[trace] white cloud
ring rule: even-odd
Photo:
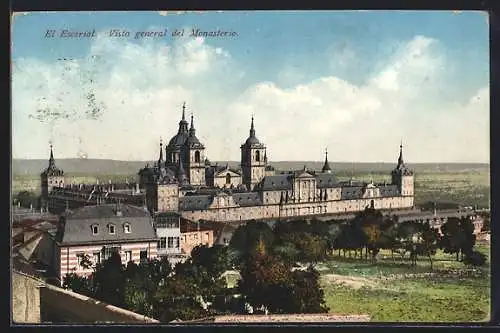
[[[54,141],[57,156],[74,157],[79,149],[86,151],[91,158],[140,159],[156,159],[159,137],[169,140],[177,131],[182,102],[187,101],[188,113],[194,112],[198,137],[207,146],[207,155],[211,160],[238,159],[240,146],[248,135],[250,117],[254,113],[257,135],[268,147],[270,160],[323,160],[324,147],[328,146],[330,159],[340,161],[394,161],[397,157],[400,138],[405,141],[407,162],[466,161],[484,162],[489,160],[489,91],[487,87],[471,93],[471,100],[463,105],[431,102],[425,95],[441,86],[447,61],[436,40],[420,36],[400,45],[389,59],[362,85],[355,85],[335,77],[327,76],[311,81],[284,87],[274,82],[258,82],[242,92],[233,89],[242,72],[253,68],[235,68],[230,55],[226,50],[208,45],[204,39],[183,38],[168,46],[152,41],[138,44],[97,37],[89,53],[101,57],[77,61],[72,72],[62,79],[63,66],[44,63],[34,59],[17,59],[13,73],[13,158],[45,158],[49,139]],[[95,72],[92,85],[97,99],[105,105],[104,113],[96,120],[75,120],[76,115],[81,115],[82,93],[90,86],[81,84],[81,76],[93,68]],[[46,96],[53,108],[60,103],[62,112],[70,112],[71,119],[44,124],[27,117],[40,105],[36,98]]]

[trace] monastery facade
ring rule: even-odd
[[[192,115],[190,125],[185,118],[185,105],[183,105],[178,131],[165,146],[160,142],[159,158],[152,166],[147,165],[138,172],[138,182],[133,190],[129,194],[113,190],[113,186],[93,185],[88,192],[89,185],[79,186],[65,184],[65,173],[56,167],[51,147],[49,167],[41,173],[42,201],[50,204],[54,207],[66,204],[66,207],[103,204],[118,200],[133,205],[145,206],[151,213],[178,212],[186,219],[193,221],[205,220],[222,222],[349,213],[360,211],[372,205],[377,209],[395,210],[412,208],[414,204],[414,173],[404,163],[401,144],[397,164],[391,173],[392,179],[390,184],[375,184],[371,182],[339,181],[330,167],[326,151],[324,164],[321,170],[310,170],[305,166],[300,170],[277,173],[269,163],[265,145],[257,138],[253,116],[251,120],[249,136],[240,147],[241,151],[240,169],[236,169],[211,163],[205,155],[205,147],[197,137]]]
[[[185,106],[183,106],[182,115],[177,134],[171,139],[166,147],[160,142],[159,158],[153,167],[147,166],[139,171],[140,186],[145,189],[147,208],[153,212],[178,211],[184,218],[194,221],[205,220],[226,222],[230,221],[348,213],[360,211],[373,204],[376,209],[405,209],[414,207],[414,174],[403,161],[402,144],[396,167],[392,172],[392,180],[390,184],[375,184],[371,182],[338,181],[329,164],[327,151],[322,171],[309,170],[306,166],[301,170],[277,173],[268,162],[266,146],[257,138],[253,116],[251,122],[249,136],[241,146],[241,169],[234,169],[227,166],[212,165],[205,155],[205,147],[197,137],[192,115],[190,127],[185,119]],[[166,160],[162,157],[165,150]]]

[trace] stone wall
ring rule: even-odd
[[[60,288],[50,285],[48,285],[40,290],[42,321],[47,322],[98,323],[158,323],[158,321],[148,317],[120,308],[116,307],[100,301]]]
[[[40,306],[40,287],[41,283],[29,276],[14,271],[12,274],[12,321],[18,324],[37,323],[41,323]]]

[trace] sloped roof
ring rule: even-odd
[[[141,208],[129,205],[121,205],[121,216],[117,216],[116,211],[116,205],[112,204],[106,204],[104,205],[86,206],[65,214],[65,222],[58,237],[62,244],[94,243],[118,241],[139,241],[152,240],[156,239],[156,234],[152,225],[152,219],[148,211]],[[110,223],[115,226],[115,234],[109,234],[107,227]],[[95,235],[92,234],[92,226],[98,224],[99,232]],[[131,233],[125,233],[124,228],[125,223],[130,225]]]

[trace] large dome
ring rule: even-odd
[[[188,137],[188,133],[182,132],[177,134],[173,137],[171,139],[169,142],[168,146],[171,147],[181,147],[186,141]]]

